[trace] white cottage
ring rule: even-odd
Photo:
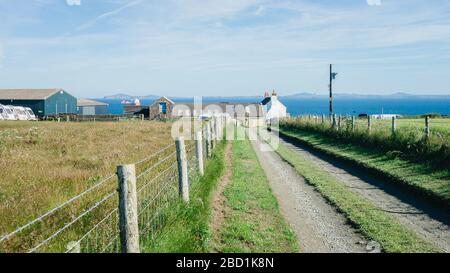
[[[278,119],[282,118],[287,117],[287,110],[286,106],[281,103],[278,99],[277,93],[276,94],[275,89],[270,97],[268,92],[266,92],[265,97],[266,98],[262,101],[262,105],[264,106],[265,111],[265,115],[266,121],[269,121],[273,119]]]

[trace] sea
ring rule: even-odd
[[[450,96],[438,97],[422,97],[400,98],[353,98],[343,97],[334,99],[334,113],[341,115],[378,114],[395,114],[407,116],[412,115],[418,115],[432,113],[437,113],[446,116],[450,116]],[[320,115],[329,113],[329,99],[325,97],[303,98],[285,98],[281,97],[280,100],[287,108],[288,113],[293,116],[308,114],[315,114]],[[209,103],[218,103],[222,102],[237,103],[260,103],[261,99],[253,97],[212,98],[204,98],[202,102]],[[123,114],[123,107],[121,100],[113,99],[96,99],[96,100],[108,103],[110,114],[117,115]],[[174,98],[173,101],[177,103],[192,103],[193,99]],[[142,105],[150,105],[155,100],[144,100],[140,100]]]

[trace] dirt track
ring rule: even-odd
[[[450,215],[438,208],[434,207],[396,187],[391,183],[372,177],[357,169],[350,167],[331,158],[304,147],[296,143],[294,144],[281,140],[281,143],[291,149],[296,151],[298,155],[309,160],[312,164],[316,164],[324,171],[329,173],[345,185],[352,191],[362,196],[371,202],[376,207],[388,213],[399,220],[403,224],[418,234],[418,235],[442,249],[446,252],[450,252]]]
[[[251,141],[260,163],[265,171],[272,189],[280,205],[281,212],[296,234],[299,242],[301,252],[313,253],[354,252],[368,252],[366,249],[366,239],[348,224],[346,218],[333,207],[325,201],[321,195],[315,191],[313,187],[307,184],[303,178],[287,163],[280,158],[275,152],[262,152],[259,145],[265,145],[258,141]]]

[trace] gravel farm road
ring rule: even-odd
[[[341,214],[331,205],[326,202],[324,198],[297,173],[289,164],[284,161],[273,151],[262,151],[261,145],[267,145],[258,140],[252,141],[253,147],[270,183],[271,188],[279,203],[281,212],[292,229],[296,233],[301,252],[310,253],[362,253],[367,252],[365,238],[349,225],[345,217]]]
[[[369,252],[374,242],[369,242],[348,223],[345,217],[332,206],[287,163],[275,151],[262,151],[261,145],[268,145],[259,140],[254,140],[252,144],[260,162],[265,171],[273,191],[279,202],[281,212],[297,235],[302,252]],[[348,166],[305,147],[280,139],[280,144],[284,145],[294,151],[300,156],[307,159],[325,172],[327,172],[354,192],[366,199],[376,207],[388,213],[394,217],[401,223],[415,232],[424,239],[434,244],[446,252],[450,252],[450,215],[446,212],[427,203],[396,187],[390,183],[371,176],[358,169]]]

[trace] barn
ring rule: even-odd
[[[0,89],[0,104],[7,105],[22,106],[31,108],[36,115],[42,117],[69,113],[74,115],[77,111],[77,99],[63,89]]]
[[[155,100],[151,106],[150,105],[149,112],[150,120],[156,119],[167,118],[173,118],[172,111],[175,104],[173,101],[168,98],[164,96],[159,99]]]
[[[108,115],[109,113],[109,109],[108,111],[109,104],[93,100],[87,99],[78,99],[77,102],[77,114],[80,115]]]

